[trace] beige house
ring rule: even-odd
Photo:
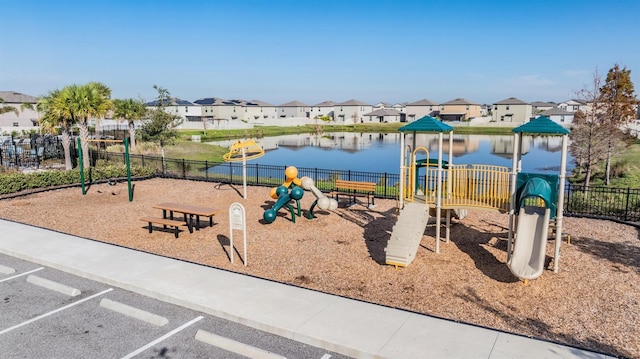
[[[440,104],[440,110],[439,117],[444,121],[467,121],[473,118],[482,116],[482,107],[481,105],[470,101],[464,98],[459,98]]]
[[[532,117],[532,105],[514,97],[513,97],[496,102],[493,104],[492,117],[492,121],[497,122],[501,122],[516,123],[520,124],[528,122]]]
[[[406,118],[408,122],[412,122],[426,116],[431,116],[435,117],[439,110],[438,104],[434,102],[427,99],[422,99],[415,102],[409,103],[405,105]]]

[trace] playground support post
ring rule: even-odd
[[[438,166],[437,171],[436,194],[436,253],[440,253],[440,247],[439,249],[440,239],[441,219],[442,197],[442,177],[443,173],[442,164],[442,157],[443,135],[441,131],[438,135]]]
[[[128,196],[129,202],[133,202],[133,193],[131,179],[130,157],[129,154],[128,140],[126,137],[123,141],[111,140],[111,142],[123,142],[125,149],[125,160],[127,176]],[[80,179],[82,192],[82,195],[86,195],[86,191],[85,182],[83,160],[83,155],[81,147],[81,139],[79,136],[77,139],[77,146],[79,162]],[[100,140],[103,141],[108,141],[106,140]]]
[[[515,208],[516,186],[516,181],[518,169],[517,168],[519,152],[519,146],[520,134],[514,132],[514,148],[512,160],[512,167],[510,189],[509,219],[508,228],[507,257],[507,261],[509,261],[511,257],[511,253],[512,247],[514,227],[515,215]]]
[[[564,134],[562,138],[562,144],[561,165],[559,177],[559,185],[557,209],[556,222],[556,235],[555,242],[554,265],[554,273],[557,273],[559,269],[560,247],[562,238],[563,210],[564,204],[564,194],[566,171],[567,151],[568,135]]]
[[[400,154],[400,172],[399,170],[400,176],[398,198],[400,211],[403,207],[404,197],[405,165],[405,136],[403,133],[400,137],[401,144],[400,142],[401,149]]]
[[[129,202],[133,202],[133,193],[131,179],[130,157],[129,152],[129,146],[128,139],[124,138],[125,155],[126,169],[127,174],[128,196]]]

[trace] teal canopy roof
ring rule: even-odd
[[[570,131],[562,126],[558,124],[546,116],[541,116],[536,118],[525,124],[515,128],[512,131],[515,133],[542,134],[563,135],[567,135]]]
[[[447,132],[451,132],[453,129],[453,127],[443,123],[443,122],[433,117],[425,116],[409,124],[399,128],[398,131],[403,132],[434,132],[438,133]]]

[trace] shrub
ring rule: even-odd
[[[0,195],[14,193],[29,189],[44,188],[73,184],[80,184],[80,174],[78,168],[70,170],[52,170],[27,173],[16,172],[12,173],[0,173]],[[111,163],[101,160],[96,167],[85,170],[85,183],[92,181],[99,181],[117,178],[123,178],[127,177],[126,168],[124,164]],[[146,176],[150,176],[154,174],[154,169],[150,167],[135,166],[131,166],[131,175],[135,177]]]

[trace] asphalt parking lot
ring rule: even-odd
[[[206,314],[140,295],[135,293],[12,257],[0,254],[0,346],[3,358],[224,358],[276,358],[335,359],[348,357]]]

